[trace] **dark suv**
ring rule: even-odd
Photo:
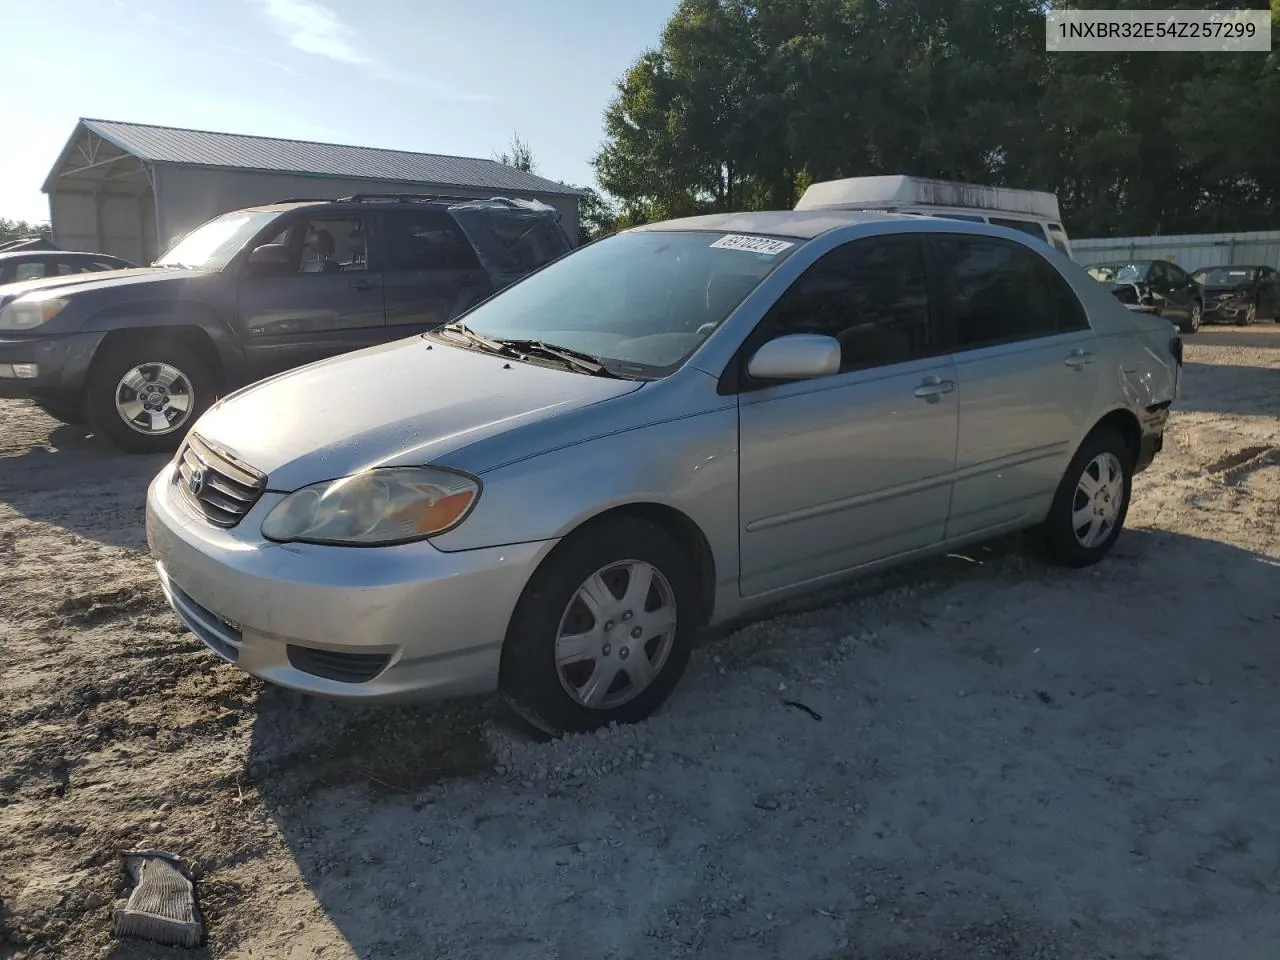
[[[215,218],[185,236],[149,268],[32,282],[0,309],[0,397],[25,397],[64,422],[89,422],[97,433],[132,453],[174,450],[189,426],[222,393],[285,369],[439,327],[496,291],[568,252],[571,246],[555,210],[542,204],[502,199],[464,201],[418,196],[361,195],[340,200],[289,201],[232,212]]]

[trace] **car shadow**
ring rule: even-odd
[[[1185,362],[1177,400],[1174,404],[1173,410],[1204,413],[1258,415],[1271,416],[1280,415],[1280,366],[1266,367]]]
[[[579,896],[603,903],[622,902],[645,886],[655,856],[680,857],[682,841],[660,854],[634,839],[617,841],[610,871],[565,872],[566,857],[523,832],[551,823],[577,823],[581,833],[596,813],[573,783],[522,781],[496,768],[484,734],[485,724],[510,722],[494,698],[424,706],[375,708],[323,702],[271,687],[259,698],[247,775],[328,921],[335,925],[356,957],[371,960],[426,942],[467,943],[473,955],[546,956],[558,950],[530,946],[523,917],[553,914]],[[1064,655],[1081,675],[1096,676],[1118,663],[1128,669],[1116,682],[1152,684],[1144,675],[1145,658],[1211,660],[1216,694],[1254,703],[1261,682],[1280,678],[1280,654],[1265,639],[1271,623],[1250,627],[1243,597],[1261,608],[1280,593],[1280,563],[1219,542],[1153,530],[1129,530],[1103,565],[1082,571],[1049,568],[1023,551],[1019,537],[1008,538],[779,606],[761,617],[806,618],[826,608],[833,646],[841,628],[842,604],[908,585],[948,603],[955,591],[1067,589],[1098,593],[1081,611],[1081,644]],[[1133,593],[1105,586],[1117,582],[1146,584],[1156,593],[1166,649],[1127,649],[1106,633],[1133,616]],[[697,764],[700,792],[720,805],[753,806],[735,772],[735,753],[718,753],[714,764],[687,758],[680,762]],[[1230,764],[1271,742],[1259,728],[1258,742],[1188,738],[1184,763]],[[1138,725],[1163,737],[1208,720],[1183,702],[1179,713],[1155,698],[1145,702]],[[1203,649],[1178,622],[1206,602],[1223,603],[1234,619]],[[716,667],[705,657],[696,659],[668,706],[697,727],[697,694]],[[877,842],[863,833],[823,832],[795,836],[796,845],[840,845],[849,865],[860,861]],[[997,782],[1020,757],[1033,767],[1044,743],[1001,741],[990,748],[1008,756],[991,766]],[[645,929],[614,923],[614,951],[644,953]],[[904,830],[913,804],[878,811],[878,836]],[[949,656],[947,636],[925,630],[911,642],[921,656]],[[1129,840],[1106,835],[1108,818],[1079,821],[1090,842],[1113,847]],[[1013,833],[1005,861],[992,850],[992,875],[1018,876],[1012,860],[1035,852],[1018,849]],[[590,955],[589,938],[566,927],[556,947],[565,955]],[[788,738],[822,738],[835,734],[830,715],[825,725],[789,727]],[[1079,722],[1109,723],[1091,712],[1109,709],[1092,700],[1071,700]],[[1178,589],[1188,570],[1203,571],[1207,581],[1196,590]],[[639,771],[614,768],[600,777],[644,779]],[[960,792],[999,789],[1000,783],[966,782]],[[1137,809],[1148,800],[1140,791],[1119,801]],[[929,737],[961,736],[962,722]],[[994,647],[1026,638],[991,634]],[[1096,758],[1099,776],[1108,777],[1106,752]],[[897,742],[894,749],[910,757],[913,744]],[[997,671],[1000,657],[974,669]],[[488,895],[499,902],[459,905]],[[1008,682],[1009,675],[991,672],[992,683]],[[814,849],[815,864],[830,852]],[[1066,725],[1060,737],[1080,736]],[[491,869],[505,874],[495,887]],[[1050,888],[1028,893],[1051,898]],[[756,735],[741,727],[744,742]],[[740,830],[752,829],[745,813]]]
[[[60,424],[40,414],[43,424],[30,424],[35,429],[23,431],[20,451],[7,456],[0,451],[0,501],[29,520],[58,527],[92,541],[111,546],[133,549],[145,549],[145,496],[149,482],[168,460],[170,455],[133,455],[120,452],[93,435],[88,427]]]

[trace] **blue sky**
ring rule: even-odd
[[[601,142],[603,110],[615,92],[614,84],[644,48],[654,46],[676,0],[171,0],[10,0],[4,3],[6,89],[3,109],[5,149],[0,152],[0,217],[46,220],[49,206],[39,188],[80,116],[491,158],[517,130],[532,147],[541,175],[574,183],[592,183],[589,161]]]

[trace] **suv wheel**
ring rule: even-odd
[[[94,431],[125,451],[136,453],[158,453],[175,450],[189,428],[214,399],[217,379],[196,352],[184,344],[163,341],[152,345],[134,339],[108,346],[100,357],[95,358],[86,386],[86,408]]]
[[[1247,326],[1252,325],[1256,322],[1257,316],[1257,308],[1256,304],[1249,304],[1246,309],[1237,322],[1237,326]]]
[[[532,576],[513,614],[504,646],[500,676],[501,688],[518,712],[541,730],[554,734],[591,730],[614,722],[627,723],[643,720],[669,696],[689,661],[699,596],[696,572],[687,552],[661,529],[638,519],[619,517],[599,522],[566,539]]]
[[[1131,492],[1133,454],[1116,430],[1102,428],[1089,435],[1075,455],[1063,476],[1046,520],[1035,532],[1037,543],[1050,561],[1073,567],[1084,567],[1098,562],[1109,552],[1120,534],[1127,513]]]

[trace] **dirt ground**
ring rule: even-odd
[[[207,653],[165,607],[144,546],[143,493],[161,459],[125,457],[15,401],[0,403],[0,957],[119,958],[718,958],[1004,960],[1087,958],[1276,958],[1280,943],[1280,325],[1207,330],[1190,339],[1184,387],[1162,456],[1136,483],[1128,529],[1105,564],[1082,573],[1046,568],[1010,540],[845,587],[703,644],[669,706],[647,724],[553,742],[538,741],[491,699],[410,708],[356,709],[269,689]],[[195,862],[209,943],[199,951],[168,950],[108,935],[110,910],[120,894],[119,851],[164,848]]]

